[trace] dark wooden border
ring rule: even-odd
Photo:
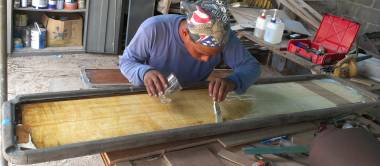
[[[152,145],[184,140],[246,130],[286,124],[331,118],[339,115],[348,114],[364,110],[368,111],[377,109],[380,104],[377,96],[360,88],[358,88],[343,80],[334,79],[344,84],[356,89],[359,93],[369,97],[372,101],[365,103],[356,103],[331,108],[294,113],[277,115],[269,117],[249,118],[230,121],[222,123],[209,124],[180,128],[152,132],[86,142],[65,145],[57,147],[22,151],[16,148],[15,127],[19,119],[17,109],[18,105],[26,103],[63,100],[94,97],[142,93],[147,93],[141,88],[119,88],[107,89],[85,90],[37,94],[20,96],[8,102],[4,106],[2,124],[3,122],[2,135],[3,145],[2,149],[5,157],[9,162],[17,164],[29,164],[81,156],[109,151],[124,150]],[[314,79],[330,78],[329,76],[317,75],[304,75],[300,76],[296,76],[260,79],[256,84],[263,84],[283,82],[304,81]]]

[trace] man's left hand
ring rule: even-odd
[[[214,101],[219,102],[224,101],[226,97],[226,96],[229,92],[234,90],[236,87],[235,83],[232,81],[228,79],[224,78],[217,78],[215,79],[210,81],[208,91],[209,89],[209,93],[210,97],[212,97]]]

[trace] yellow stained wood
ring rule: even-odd
[[[22,112],[22,124],[30,128],[33,142],[38,148],[42,148],[58,146],[62,145],[129,135],[148,132],[203,124],[214,123],[215,119],[212,109],[212,102],[206,89],[198,90],[187,90],[176,93],[171,104],[163,104],[157,99],[144,94],[118,96],[83,99],[25,104],[21,106]],[[224,120],[233,120],[243,118],[268,116],[326,108],[336,107],[336,105],[323,96],[320,96],[299,84],[293,82],[291,83],[281,83],[257,85],[250,87],[245,95],[255,95],[254,99],[249,101],[231,100],[221,103]],[[351,89],[347,88],[343,92],[342,87],[343,85],[335,83],[330,86],[328,86],[319,80],[314,84],[320,84],[340,96],[344,97],[351,96],[352,102],[356,102],[363,97]]]

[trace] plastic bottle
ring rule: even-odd
[[[48,6],[48,0],[33,0],[32,2],[32,6],[36,8],[37,9],[46,9]]]
[[[21,7],[23,8],[27,8],[28,6],[28,4],[27,0],[21,0]]]
[[[277,10],[275,10],[275,13],[273,17],[270,22],[267,23],[264,36],[264,41],[265,41],[271,44],[278,44],[281,42],[283,34],[285,27],[284,23],[281,22],[281,20],[276,18]]]
[[[266,10],[263,10],[261,14],[262,15],[258,17],[256,21],[256,25],[254,31],[254,36],[258,38],[262,39],[264,35],[266,23],[266,18],[265,14]]]
[[[64,0],[57,0],[57,9],[62,10],[60,9],[64,9]]]

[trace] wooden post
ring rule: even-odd
[[[2,106],[5,100],[6,102],[7,100],[7,50],[7,0],[1,0],[0,5],[0,103],[1,109],[3,112]],[[8,165],[8,163],[4,158],[2,153],[2,149],[1,148],[0,163],[1,166],[6,165]],[[0,140],[0,144],[4,141]]]

